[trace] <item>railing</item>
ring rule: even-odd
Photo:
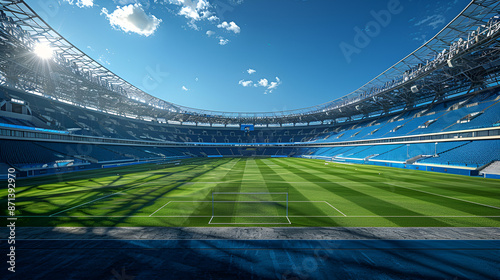
[[[500,23],[497,16],[491,16],[498,13],[498,1],[474,0],[463,11],[435,36],[419,48],[373,79],[358,89],[342,97],[326,103],[301,109],[271,112],[246,113],[238,112],[226,112],[196,109],[171,103],[152,96],[132,85],[109,70],[74,46],[55,31],[28,6],[24,1],[12,0],[0,0],[0,6],[8,15],[4,14],[0,17],[1,29],[8,34],[16,37],[27,47],[32,48],[35,41],[29,37],[37,36],[55,44],[56,62],[74,73],[103,88],[149,106],[180,114],[209,118],[232,119],[236,122],[246,119],[269,119],[301,116],[315,114],[338,109],[363,100],[367,100],[381,94],[389,92],[395,88],[418,79],[427,74],[441,67],[454,58],[461,55],[480,42],[497,36],[500,29]],[[12,17],[23,23],[23,28],[16,24]],[[104,112],[108,111],[102,108],[92,108]],[[75,100],[65,100],[71,103]],[[0,72],[0,81],[2,76]]]
[[[436,133],[395,137],[382,138],[369,140],[362,140],[338,142],[305,142],[283,143],[209,143],[191,142],[187,143],[160,141],[147,141],[87,136],[67,135],[62,135],[58,133],[46,132],[33,132],[28,130],[0,127],[0,139],[13,140],[37,141],[48,142],[89,144],[104,145],[152,146],[157,147],[324,147],[347,146],[372,145],[383,145],[401,143],[425,143],[491,139],[500,139],[500,127],[495,127]]]

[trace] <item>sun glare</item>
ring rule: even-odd
[[[38,56],[43,59],[48,59],[52,57],[53,55],[53,50],[49,44],[45,43],[37,43],[34,48],[34,53]]]

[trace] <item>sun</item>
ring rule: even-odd
[[[42,59],[50,59],[53,55],[53,50],[51,46],[47,43],[37,43],[34,48],[34,53],[39,57]]]

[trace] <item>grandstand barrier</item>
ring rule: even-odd
[[[118,159],[103,161],[98,161],[98,163],[103,164],[116,164],[125,163],[136,162],[138,161],[131,158],[127,158],[125,159]]]
[[[370,165],[383,166],[396,168],[416,170],[434,172],[445,173],[450,174],[470,176],[479,176],[479,171],[477,170],[465,169],[461,168],[457,168],[445,166],[438,166],[418,165],[401,163],[385,161],[377,160],[379,161],[364,161],[364,159],[346,158],[333,158],[334,162],[345,163],[366,164]],[[330,161],[332,160],[332,157],[318,156],[301,156],[302,158],[319,159]],[[493,175],[492,173],[488,175]],[[495,178],[494,176],[490,178]]]
[[[476,176],[480,173],[476,170],[464,169],[457,168],[443,167],[429,166],[425,166],[426,170],[425,171],[454,174],[459,175]]]
[[[271,155],[272,158],[285,158],[289,156],[286,155]]]
[[[484,173],[483,176],[484,178],[495,179],[500,179],[500,175],[496,174],[490,174]]]
[[[335,157],[334,156],[333,161],[342,161],[342,162],[346,161],[354,163],[361,163],[365,162],[365,159],[352,158],[340,157]]]
[[[75,172],[94,169],[98,168],[98,164],[86,164],[82,165],[79,165],[64,167],[49,168],[41,169],[37,169],[21,171],[19,169],[19,173],[18,177],[22,178],[27,177],[33,177],[51,175],[67,173]]]
[[[458,168],[448,167],[449,166],[444,167],[423,165],[418,165],[390,162],[370,161],[366,164],[381,166],[384,166],[397,168],[406,169],[425,171],[443,173],[453,174],[457,175],[476,176],[478,175],[478,171],[474,170]]]
[[[62,131],[58,130],[41,128],[24,126],[22,125],[17,125],[2,123],[0,123],[1,128],[2,127],[19,129],[35,131],[40,132],[44,132],[62,134],[69,134],[69,132],[67,131]]]
[[[93,163],[62,167],[40,168],[28,170],[18,170],[17,177],[19,178],[36,177],[43,176],[60,174],[76,172],[90,170],[106,168],[118,167],[122,167],[124,166],[142,164],[160,162],[167,160],[186,159],[192,157],[186,156],[180,156],[176,157],[171,157],[160,160],[142,161],[138,161],[126,163],[122,163],[110,164],[103,165],[99,163]],[[7,175],[0,174],[0,179],[6,179]]]
[[[103,168],[110,168],[127,166],[134,165],[150,163],[155,163],[164,161],[168,160],[179,159],[183,159],[192,158],[188,156],[175,156],[173,157],[168,157],[160,159],[153,160],[139,161],[129,162],[123,163],[109,164],[105,164],[100,167]]]
[[[311,159],[319,159],[331,161],[333,160],[333,157],[331,156],[318,156],[304,155],[300,155],[302,156],[298,156],[296,157]]]
[[[208,158],[221,158],[224,156],[222,155],[207,155]]]

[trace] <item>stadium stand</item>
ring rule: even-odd
[[[160,100],[136,88],[106,69],[62,38],[56,40],[75,52],[75,57],[63,56],[56,50],[50,65],[53,73],[44,80],[37,77],[24,58],[35,59],[30,49],[35,42],[32,22],[26,21],[21,27],[15,19],[24,11],[37,18],[27,6],[18,13],[0,14],[1,31],[0,56],[2,60],[23,67],[0,68],[0,160],[2,164],[21,166],[57,166],[69,161],[94,165],[105,163],[158,160],[179,157],[303,156],[339,160],[354,160],[359,163],[384,162],[425,165],[444,165],[479,169],[499,158],[500,104],[499,64],[500,52],[494,51],[499,36],[500,24],[496,17],[484,12],[481,19],[470,21],[467,27],[457,23],[457,28],[447,28],[448,36],[440,35],[386,71],[383,83],[377,79],[344,97],[315,107],[283,112],[241,114],[193,109]],[[242,124],[254,124],[254,131],[241,131]],[[424,66],[419,57],[430,57]],[[487,11],[490,4],[480,7]],[[477,69],[483,69],[480,75]]]
[[[428,158],[421,161],[421,163],[429,163],[447,165],[463,165],[471,167],[480,167],[493,161],[500,160],[500,140],[490,140],[488,141],[472,141],[465,144],[439,154],[439,156],[434,158]]]
[[[227,128],[192,127],[188,128],[176,125],[161,124],[153,122],[143,122],[115,116],[111,116],[80,108],[76,114],[71,105],[61,103],[54,106],[50,112],[45,109],[46,113],[45,120],[49,115],[52,122],[48,121],[53,129],[70,130],[77,129],[73,134],[84,135],[103,136],[124,139],[146,139],[160,141],[189,142],[216,143],[267,143],[289,142],[305,142],[309,141],[326,142],[336,142],[399,136],[406,135],[414,135],[444,131],[461,130],[484,127],[489,127],[500,120],[500,102],[494,100],[497,96],[496,94],[480,104],[476,102],[464,104],[462,109],[448,111],[440,106],[427,111],[425,115],[417,116],[422,109],[415,109],[398,116],[393,122],[394,116],[385,117],[380,120],[375,120],[376,125],[371,126],[372,121],[362,121],[357,124],[334,126],[319,126],[320,129],[331,129],[331,132],[315,134],[298,127],[288,128],[262,128],[247,134],[238,130]],[[41,104],[44,98],[16,92],[15,96],[30,103]],[[33,123],[17,119],[1,117],[0,122],[35,127]],[[484,113],[468,122],[456,123],[469,113],[484,111]],[[430,120],[437,120],[426,128],[422,127]],[[456,104],[465,101],[468,97],[463,97],[456,100]],[[41,116],[38,111],[33,109],[37,116]],[[297,139],[306,141],[294,141]]]
[[[0,158],[1,162],[10,164],[14,165],[19,164],[47,164],[54,163],[59,160],[64,160],[70,158],[63,154],[46,149],[42,149],[36,144],[32,142],[22,141],[0,141]]]

